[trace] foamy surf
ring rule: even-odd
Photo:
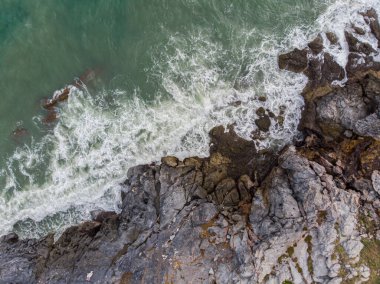
[[[133,94],[122,90],[109,90],[94,94],[84,90],[73,88],[66,104],[62,104],[59,110],[59,120],[51,133],[27,146],[18,148],[8,160],[6,168],[1,169],[0,178],[4,179],[4,190],[0,199],[0,232],[5,233],[13,229],[23,237],[35,237],[90,218],[90,211],[95,209],[118,210],[120,183],[125,178],[127,169],[134,165],[159,161],[162,156],[173,155],[182,158],[189,156],[208,156],[209,132],[213,126],[234,124],[237,134],[246,139],[252,139],[252,133],[257,129],[254,121],[257,117],[256,111],[260,106],[278,115],[283,111],[284,122],[280,125],[272,122],[269,132],[256,142],[258,148],[279,147],[290,142],[296,134],[303,104],[300,94],[306,83],[305,76],[277,70],[277,57],[279,53],[297,47],[301,48],[320,31],[334,31],[339,39],[340,47],[325,45],[343,67],[347,60],[347,48],[343,40],[343,31],[353,23],[360,25],[364,22],[357,12],[371,6],[379,12],[379,1],[354,1],[334,1],[312,27],[299,27],[291,29],[286,40],[274,35],[263,35],[254,30],[241,30],[234,35],[235,44],[228,49],[213,41],[209,35],[212,31],[207,29],[194,31],[192,37],[176,34],[159,50],[152,53],[155,65],[146,70],[152,79],[158,81],[161,87],[153,101],[146,102],[137,88]],[[375,45],[374,39],[363,37],[363,40]],[[252,39],[260,38],[259,45],[252,44]],[[265,97],[265,101],[258,98]]]

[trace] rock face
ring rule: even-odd
[[[210,133],[212,145],[209,158],[190,157],[182,161],[174,157],[163,157],[161,165],[142,165],[131,168],[123,185],[121,213],[105,212],[93,212],[93,220],[67,229],[56,242],[51,234],[39,240],[19,240],[17,235],[11,234],[0,238],[0,283],[365,283],[380,283],[380,140],[380,72],[377,64],[351,72],[345,87],[332,86],[333,80],[342,80],[347,69],[342,69],[323,48],[323,37],[319,36],[304,51],[296,50],[285,56],[280,56],[280,67],[307,74],[311,81],[304,91],[306,107],[300,127],[304,134],[304,140],[296,145],[288,146],[278,153],[257,151],[253,142],[238,137],[231,126],[227,133],[223,127],[216,127]],[[377,16],[373,9],[364,14],[375,37],[379,39]],[[260,113],[262,127],[267,127],[265,110]],[[354,43],[357,49],[351,53],[366,54],[359,43]],[[330,42],[335,39],[333,34],[326,35]]]

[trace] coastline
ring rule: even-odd
[[[235,282],[266,283],[289,281],[293,283],[355,283],[378,280],[380,265],[376,257],[380,252],[379,202],[380,190],[380,118],[380,63],[376,61],[373,54],[378,52],[356,38],[354,32],[345,32],[350,54],[344,71],[324,49],[319,36],[303,50],[295,50],[279,57],[280,68],[303,73],[310,79],[303,93],[305,107],[299,127],[305,138],[277,153],[257,151],[254,143],[238,137],[231,128],[227,133],[219,126],[210,131],[211,145],[209,158],[192,157],[181,161],[174,157],[163,157],[161,165],[142,165],[131,168],[128,172],[122,193],[122,211],[119,215],[111,212],[98,212],[93,220],[67,229],[55,243],[53,234],[40,239],[21,240],[13,233],[0,239],[0,282],[47,283],[138,283],[142,281],[154,283],[187,281],[227,283]],[[376,12],[370,10],[363,16],[380,46],[380,29]],[[333,84],[337,80],[342,80],[346,73],[347,81],[343,87]]]

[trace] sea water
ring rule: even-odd
[[[68,226],[90,218],[90,211],[98,209],[119,211],[120,195],[120,183],[125,179],[128,168],[134,165],[159,161],[162,156],[173,155],[182,158],[189,156],[207,157],[209,146],[208,133],[213,126],[234,124],[236,132],[245,139],[251,139],[255,129],[256,110],[262,106],[277,115],[283,115],[283,123],[272,123],[269,132],[256,142],[258,148],[277,147],[290,143],[296,134],[303,104],[300,94],[307,81],[304,75],[278,70],[277,55],[296,47],[302,48],[321,31],[335,31],[341,43],[340,48],[325,46],[343,67],[347,59],[347,48],[343,40],[343,30],[353,23],[365,26],[357,12],[372,6],[379,12],[380,1],[370,0],[94,0],[63,0],[59,1],[37,0],[1,0],[0,8],[0,235],[14,230],[22,237],[37,237],[52,231],[60,232]],[[81,76],[86,78],[81,87],[72,89],[67,102],[60,103],[56,109],[57,120],[49,123],[43,122],[48,112],[41,107],[41,101]],[[370,43],[375,44],[372,38],[363,38]]]

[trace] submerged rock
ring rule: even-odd
[[[15,140],[13,141],[19,142],[24,138],[29,135],[29,131],[26,128],[22,127],[17,127],[17,128],[13,130],[11,134],[11,138]]]
[[[89,69],[84,72],[80,77],[75,79],[73,83],[69,85],[67,85],[63,88],[59,90],[55,91],[52,97],[44,100],[41,103],[42,107],[47,111],[46,114],[42,120],[43,124],[49,124],[53,123],[57,120],[58,116],[56,107],[62,102],[68,100],[70,94],[77,89],[83,89],[85,85],[92,83],[99,77],[102,71],[98,67],[93,69]]]
[[[60,90],[56,91],[53,95],[53,97],[43,102],[43,107],[46,109],[50,109],[53,107],[54,107],[60,102],[67,100],[71,91],[74,87],[75,86],[69,85]]]

